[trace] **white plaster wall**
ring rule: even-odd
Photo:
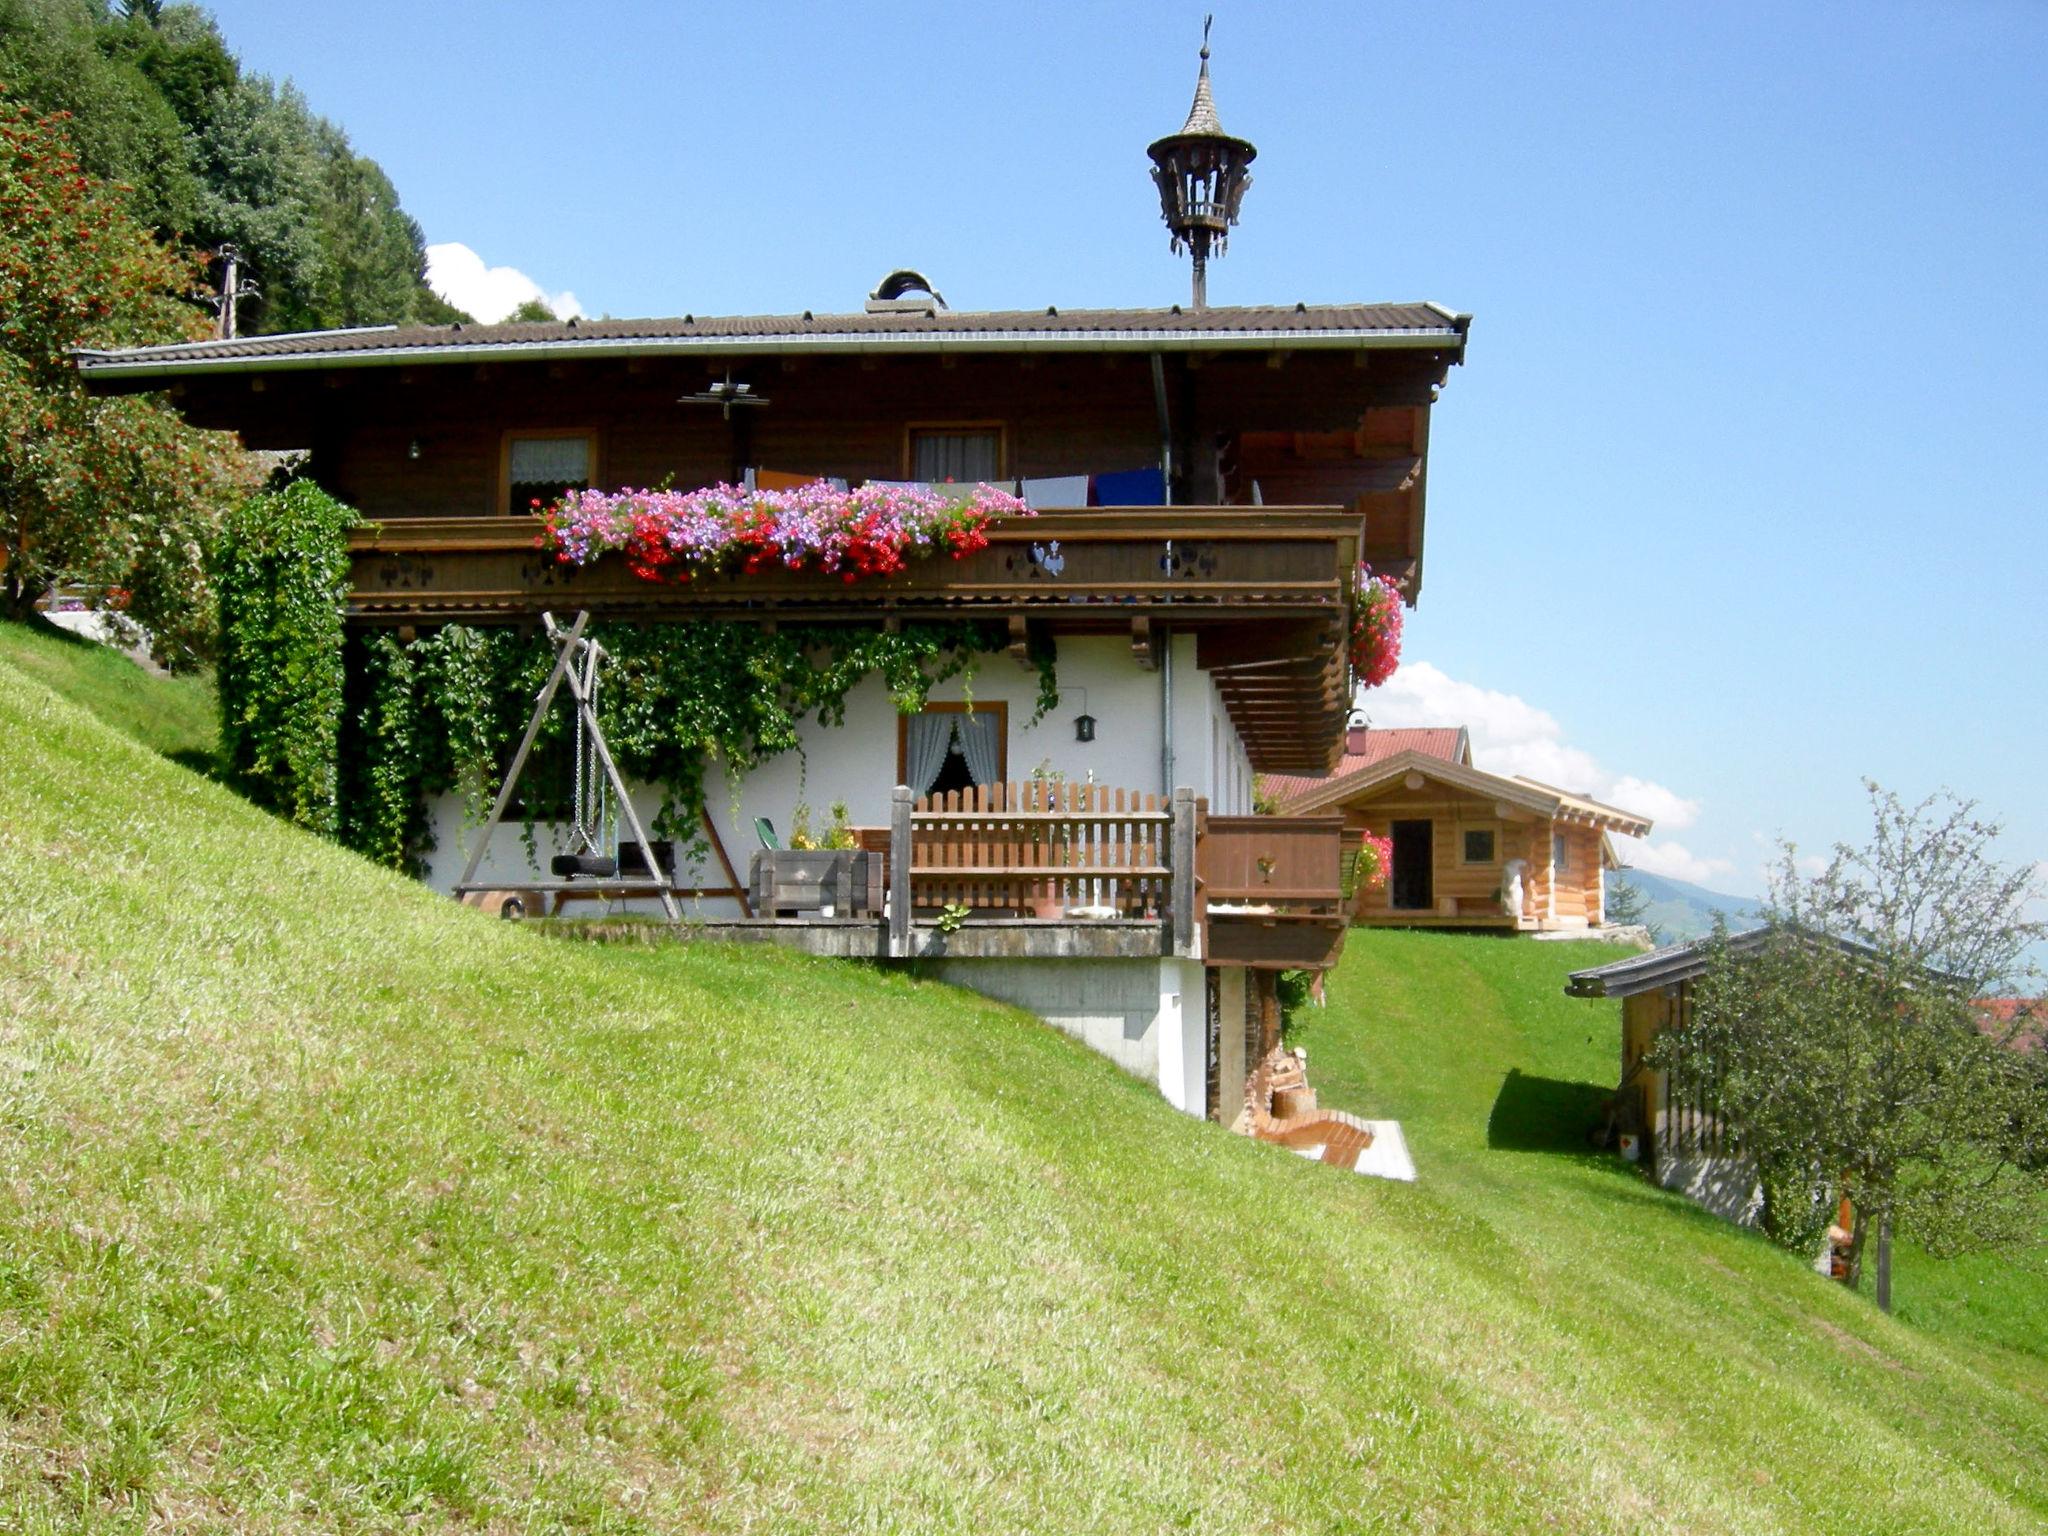
[[[1665,1150],[1658,1153],[1655,1177],[1660,1186],[1680,1193],[1712,1214],[1741,1226],[1754,1227],[1760,1222],[1764,1198],[1754,1164],[1749,1159]]]
[[[1003,655],[983,656],[972,679],[956,678],[932,690],[936,702],[1004,702],[1008,717],[1007,770],[1013,780],[1028,778],[1041,763],[1078,780],[1092,771],[1097,783],[1152,794],[1188,785],[1219,813],[1249,812],[1251,773],[1243,746],[1210,677],[1194,666],[1194,636],[1174,637],[1174,785],[1163,781],[1163,673],[1141,669],[1133,660],[1127,637],[1063,636],[1059,641],[1060,705],[1034,726],[1037,675]],[[833,729],[808,720],[801,731],[803,748],[768,761],[735,788],[714,764],[706,778],[706,806],[742,885],[757,846],[753,818],[765,815],[786,841],[797,801],[810,805],[813,831],[824,830],[834,801],[844,799],[855,825],[887,825],[897,770],[897,713],[880,678],[870,676],[848,693],[844,725]],[[445,794],[430,808],[436,847],[428,857],[427,880],[439,890],[454,886],[479,828],[465,828],[460,797]],[[537,862],[529,862],[520,827],[507,825],[495,834],[478,878],[510,884],[542,874],[561,843],[551,827],[536,828]],[[713,887],[727,883],[714,856],[695,869],[679,869],[679,884]],[[738,916],[738,904],[726,898],[687,904],[705,919]],[[635,789],[634,802],[650,831],[660,797],[653,789]],[[1078,743],[1072,721],[1085,710],[1097,720],[1095,741]],[[638,903],[629,910],[659,910],[653,903]],[[579,906],[569,910],[594,916],[595,907]]]
[[[1206,1024],[1203,968],[1199,962],[1177,958],[1155,960],[940,960],[932,967],[938,979],[1030,1011],[1156,1088],[1178,1109],[1198,1117],[1204,1115],[1206,1092]]]

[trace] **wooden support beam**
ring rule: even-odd
[[[1131,628],[1131,648],[1134,659],[1141,668],[1148,671],[1156,670],[1158,666],[1156,641],[1150,617],[1145,616],[1133,617]]]

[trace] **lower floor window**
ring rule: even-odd
[[[899,755],[902,780],[916,795],[953,792],[1002,782],[1005,769],[1006,743],[1006,712],[1000,703],[981,705],[970,711],[962,707],[935,707],[903,718],[900,723]]]

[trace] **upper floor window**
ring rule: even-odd
[[[566,492],[589,489],[594,479],[595,443],[589,433],[520,433],[509,437],[506,457],[507,513],[515,515],[531,511],[536,500],[544,508]]]
[[[972,484],[997,480],[1004,475],[1004,447],[1002,425],[995,423],[947,423],[913,425],[907,431],[907,478],[915,481]]]

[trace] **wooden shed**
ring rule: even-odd
[[[1320,780],[1292,779],[1279,788],[1279,808],[1291,815],[1341,812],[1349,825],[1390,839],[1394,860],[1389,877],[1380,887],[1358,891],[1354,920],[1370,926],[1453,927],[1546,931],[1597,928],[1604,922],[1605,873],[1619,865],[1608,835],[1646,836],[1652,822],[1624,810],[1529,779],[1497,775],[1472,767],[1464,731],[1426,733],[1457,739],[1454,753],[1441,740],[1409,745],[1382,757],[1369,751],[1372,736],[1415,737],[1425,732],[1371,732],[1347,758],[1363,757],[1362,764]]]

